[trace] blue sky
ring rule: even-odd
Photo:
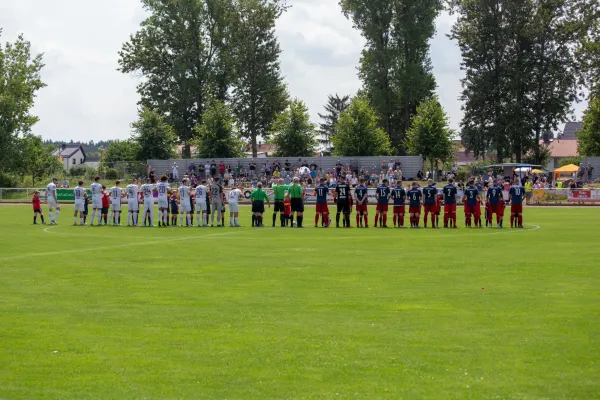
[[[138,96],[135,90],[138,78],[119,73],[117,69],[118,51],[131,33],[135,32],[145,16],[139,0],[105,0],[98,2],[75,0],[20,0],[0,2],[0,26],[3,30],[1,41],[13,41],[20,32],[30,41],[34,52],[43,52],[45,65],[42,75],[48,86],[39,93],[34,112],[41,119],[33,131],[46,139],[63,140],[83,140],[124,139],[130,136],[130,124],[136,117]],[[354,94],[361,85],[357,75],[357,67],[364,40],[341,13],[337,0],[290,0],[291,9],[280,18],[277,25],[277,32],[283,52],[281,56],[282,68],[291,95],[306,102],[314,122],[319,123],[318,115],[330,93]],[[446,37],[455,18],[444,13],[436,21],[437,33],[431,42],[431,56],[438,87],[437,92],[454,128],[458,128],[462,115],[458,98],[461,88],[460,53],[456,44]],[[575,104],[575,116],[580,119],[586,103]]]

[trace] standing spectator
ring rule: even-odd
[[[236,177],[239,178],[241,174],[241,172],[243,168],[241,161],[242,160],[238,160],[236,167]]]
[[[69,182],[66,177],[63,179],[62,186],[64,188],[69,188]]]
[[[205,170],[205,177],[208,178],[210,177],[210,169],[211,165],[209,161],[207,160],[204,166]]]
[[[588,183],[592,183],[593,181],[593,172],[594,168],[591,163],[589,163],[587,169],[587,181]]]
[[[150,179],[152,184],[156,183],[156,180],[155,171],[153,167],[150,171],[149,176]]]
[[[265,173],[267,177],[270,177],[271,176],[271,172],[272,166],[271,168],[271,163],[266,163],[265,169]]]
[[[318,170],[318,165],[313,161],[310,165],[310,169],[316,171]]]
[[[290,175],[289,174],[291,170],[291,164],[287,158],[284,164],[284,166],[286,173],[286,175]]]
[[[205,177],[205,167],[204,165],[200,160],[198,168],[198,177],[201,179],[204,175]]]
[[[302,161],[299,159],[299,163],[301,161],[301,166],[304,167],[308,168],[309,166],[308,162],[306,160]]]
[[[340,176],[342,169],[342,164],[339,159],[338,161],[337,159],[337,163],[335,164],[335,168],[336,176]]]
[[[250,174],[252,177],[255,176],[256,168],[256,164],[254,160],[255,159],[252,159],[249,165],[249,168]]]
[[[192,161],[188,167],[188,170],[190,174],[194,174],[196,171],[196,167],[193,161]]]
[[[175,161],[172,167],[172,174],[173,180],[178,181],[179,179],[178,167]]]
[[[388,163],[388,170],[394,170],[395,164],[393,160],[391,158],[390,161]]]
[[[210,171],[211,177],[215,177],[217,174],[217,165],[215,161],[216,160],[212,160],[210,166]]]
[[[221,160],[218,166],[219,173],[220,175],[224,175],[225,171],[225,165],[223,161],[224,160]]]

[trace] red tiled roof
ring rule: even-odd
[[[551,155],[551,157],[555,158],[560,157],[574,157],[578,155],[578,147],[577,140],[563,140],[557,139],[549,144],[549,148]]]

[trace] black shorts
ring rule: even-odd
[[[350,213],[350,207],[351,207],[350,203],[348,199],[344,199],[342,200],[338,200],[337,205],[337,213]]]
[[[41,215],[42,211],[40,207],[39,209],[34,209],[34,213],[40,213]]]
[[[285,212],[285,208],[284,201],[282,200],[275,200],[274,203],[274,212]]]
[[[107,207],[103,207],[101,211],[101,214],[108,214],[109,208]]]
[[[255,213],[264,213],[264,201],[258,201],[256,200],[252,202],[252,212]]]
[[[301,198],[292,198],[291,201],[291,209],[292,213],[295,212],[304,212],[304,206],[303,199]]]

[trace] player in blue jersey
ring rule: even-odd
[[[406,192],[402,186],[402,181],[398,181],[395,186],[392,190],[391,195],[392,200],[393,198],[393,219],[394,227],[400,228],[404,226],[405,206]]]
[[[422,192],[418,189],[418,185],[415,181],[412,184],[412,189],[407,192],[407,196],[409,200],[409,212],[410,216],[411,228],[419,228],[419,224],[421,208]]]
[[[456,221],[457,190],[453,178],[450,178],[447,185],[443,187],[444,201],[444,228],[448,228],[451,224],[453,228],[457,228]]]
[[[489,205],[487,218],[488,222],[488,226],[493,226],[492,219],[492,215],[496,214],[497,227],[502,228],[502,216],[500,208],[501,206],[501,200],[503,196],[503,192],[502,188],[498,184],[497,179],[494,179],[492,185],[488,185],[488,188],[486,198],[488,206]]]
[[[354,190],[354,196],[356,203],[356,217],[357,227],[363,227],[368,228],[368,188],[366,187],[364,178],[360,177],[358,186]]]
[[[426,229],[427,225],[428,214],[431,214],[431,223],[432,229],[436,227],[435,209],[436,207],[436,198],[438,191],[433,180],[434,179],[429,179],[425,188],[423,188],[424,218],[424,226]]]
[[[316,197],[316,204],[315,227],[318,227],[319,217],[321,217],[322,225],[324,227],[328,227],[330,219],[329,218],[329,213],[327,200],[329,189],[325,184],[326,178],[321,178],[319,184],[315,188],[314,194]]]
[[[382,184],[376,188],[377,208],[377,212],[375,216],[375,221],[374,226],[377,227],[379,218],[380,227],[387,228],[387,216],[389,199],[390,193],[390,189],[388,186],[388,180],[383,178]]]
[[[471,179],[468,183],[464,193],[463,202],[464,206],[465,218],[465,226],[472,227],[472,217],[476,218],[477,214],[476,208],[479,207],[479,198],[480,198],[478,189],[474,186],[474,181]],[[475,221],[476,225],[477,227],[477,221]]]
[[[511,227],[523,228],[523,200],[525,193],[525,188],[520,184],[520,180],[515,177],[513,186],[509,189],[509,201],[511,205]]]

